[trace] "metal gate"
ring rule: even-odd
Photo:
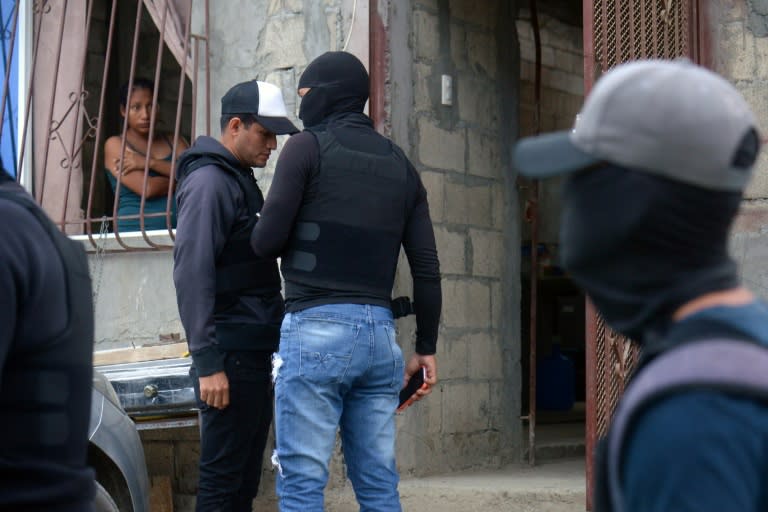
[[[586,0],[584,4],[584,67],[585,89],[587,93],[600,75],[612,67],[623,62],[646,58],[659,58],[670,59],[684,56],[703,63],[701,36],[707,34],[702,32],[703,16],[697,0]],[[639,349],[627,339],[613,332],[589,303],[587,309],[586,355],[587,373],[586,447],[587,457],[587,509],[591,511],[591,502],[593,475],[593,453],[596,440],[606,434],[614,409],[638,359]]]

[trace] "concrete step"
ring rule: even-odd
[[[542,462],[577,457],[583,457],[585,453],[585,424],[581,422],[537,424],[535,432],[535,459]],[[523,460],[528,460],[528,454],[529,432],[528,425],[524,425],[523,432],[523,443],[526,447],[524,451]]]

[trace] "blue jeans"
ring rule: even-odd
[[[277,367],[275,386],[275,425],[278,463],[277,490],[281,512],[315,512],[324,510],[324,490],[328,477],[328,467],[334,446],[337,428],[340,426],[344,459],[361,511],[401,512],[398,489],[399,478],[395,462],[395,414],[404,371],[402,352],[397,344],[391,311],[384,307],[350,304],[334,304],[315,307],[286,315],[282,325],[279,355],[274,362]]]

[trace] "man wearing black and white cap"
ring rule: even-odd
[[[177,192],[178,220],[174,254],[174,276],[179,310],[193,361],[192,374],[201,411],[200,475],[196,506],[198,511],[249,511],[258,489],[264,449],[272,416],[271,355],[277,348],[284,305],[276,260],[257,257],[250,248],[249,237],[264,201],[251,167],[264,167],[276,145],[276,135],[291,134],[298,131],[288,118],[280,89],[271,84],[254,80],[235,85],[222,97],[221,140],[201,136],[179,159],[176,175],[179,181]]]
[[[728,253],[728,236],[761,145],[754,116],[740,93],[722,77],[684,60],[678,61],[641,61],[619,66],[602,77],[587,99],[572,131],[525,139],[515,147],[514,164],[521,174],[537,178],[569,173],[564,186],[560,239],[562,265],[591,299],[611,327],[641,345],[643,357],[613,419],[597,481],[596,510],[659,512],[664,511],[768,511],[768,407],[763,399],[768,372],[768,308],[740,283],[737,266]]]

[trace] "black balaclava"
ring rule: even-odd
[[[311,127],[321,123],[330,115],[345,112],[363,112],[369,93],[369,78],[366,69],[357,57],[347,52],[338,51],[325,53],[315,59],[306,67],[299,80],[298,89],[307,88],[312,88],[302,99],[300,104],[299,117],[303,122],[305,127]]]
[[[583,288],[612,329],[641,343],[663,332],[670,324],[672,315],[681,305],[705,293],[733,288],[739,285],[736,265],[727,251],[729,229],[741,202],[741,193],[715,191],[685,184],[643,172],[608,165],[571,175],[564,184],[560,239],[562,265],[578,285]]]

